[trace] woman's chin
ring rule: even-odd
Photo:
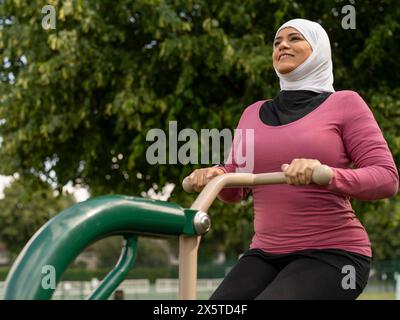
[[[295,69],[295,66],[291,65],[286,65],[288,66],[281,66],[277,68],[278,72],[281,74],[285,74],[289,73]]]

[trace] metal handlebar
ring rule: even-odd
[[[226,187],[238,187],[259,185],[272,184],[281,184],[287,182],[284,172],[274,172],[272,173],[255,174],[247,173],[229,173],[220,175],[214,178],[205,186],[191,206],[192,210],[202,213],[202,220],[200,224],[208,229],[210,228],[211,222],[207,214],[209,208],[221,190]],[[179,299],[196,299],[197,261],[197,253],[201,236],[189,236],[181,235],[180,240],[179,249],[180,253],[179,268]],[[313,169],[312,182],[319,185],[327,185],[330,181],[332,177],[332,171],[327,165],[321,165]],[[194,192],[186,176],[182,183],[183,189],[188,192]]]
[[[227,173],[214,177],[202,190],[191,207],[193,209],[200,210],[206,212],[218,194],[223,188],[230,187],[239,187],[272,184],[282,184],[287,182],[284,172],[274,172],[272,173],[253,174],[251,173]],[[330,181],[332,177],[332,170],[326,165],[321,165],[313,169],[312,182],[318,185],[327,185]],[[182,186],[185,191],[190,193],[194,191],[187,177],[182,181]]]

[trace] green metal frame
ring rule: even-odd
[[[107,275],[96,289],[92,292],[88,298],[90,300],[102,300],[107,299],[118,286],[125,278],[133,266],[136,258],[137,240],[137,236],[130,236],[125,239],[125,243],[119,260],[117,264],[113,270]]]
[[[197,211],[192,209],[185,209],[174,203],[148,199],[116,195],[97,197],[75,205],[57,215],[37,231],[21,252],[7,276],[4,300],[46,300],[51,298],[55,288],[47,288],[42,282],[45,276],[49,276],[43,271],[50,266],[55,270],[55,284],[59,282],[62,275],[72,261],[89,245],[103,238],[114,235],[121,235],[125,237],[125,244],[121,254],[120,259],[115,267],[103,280],[88,299],[107,299],[123,280],[135,262],[138,235],[164,236],[177,235],[196,235],[193,223],[193,218]]]

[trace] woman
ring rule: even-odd
[[[273,64],[280,81],[281,91],[275,99],[256,102],[245,109],[238,124],[238,129],[254,129],[254,173],[272,172],[283,170],[288,184],[256,186],[251,188],[227,188],[222,190],[218,197],[225,202],[238,202],[251,190],[254,200],[254,234],[250,247],[212,295],[210,299],[356,299],[367,284],[372,256],[371,245],[366,231],[355,215],[349,199],[374,200],[392,197],[397,193],[399,177],[392,155],[371,111],[361,97],[354,91],[334,91],[330,43],[325,30],[317,23],[302,19],[294,19],[281,26],[274,37]],[[209,180],[220,174],[239,171],[234,161],[223,166],[195,170],[188,179],[195,191],[200,191]],[[320,164],[327,164],[332,172],[332,178],[328,186],[310,185],[313,169]]]

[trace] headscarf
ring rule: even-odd
[[[321,25],[316,22],[304,19],[293,19],[283,24],[276,33],[275,38],[282,28],[292,27],[299,31],[308,42],[312,48],[312,52],[306,60],[295,69],[288,73],[282,74],[275,70],[280,80],[280,84],[281,90],[307,90],[319,93],[326,92],[334,92],[333,83],[333,70],[331,56],[331,50],[329,38],[326,32]]]

